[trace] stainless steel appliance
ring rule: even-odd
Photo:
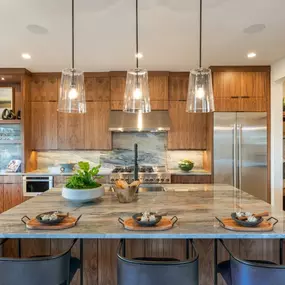
[[[140,183],[155,184],[166,184],[171,183],[171,174],[168,172],[154,172],[154,170],[152,166],[139,166],[138,171],[138,179],[142,182]],[[134,179],[134,166],[116,166],[110,175],[110,183],[114,183],[115,181],[120,179],[124,180],[129,183],[130,183],[135,180]]]
[[[218,112],[214,114],[214,183],[224,183],[232,185],[245,191],[263,200],[267,201],[268,197],[267,190],[267,114],[263,112]]]
[[[23,176],[23,192],[24,196],[35,196],[40,194],[52,188],[53,186],[53,176]]]

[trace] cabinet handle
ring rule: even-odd
[[[245,99],[249,99],[251,97],[247,96],[241,96],[241,98]]]
[[[236,96],[231,96],[232,99],[238,99],[240,97]]]

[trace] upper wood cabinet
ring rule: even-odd
[[[37,150],[42,150],[57,149],[57,117],[58,113],[57,110],[57,102],[31,102],[31,125],[30,129],[31,141],[31,148]]]
[[[58,99],[58,94],[60,78],[59,76],[50,74],[52,75],[37,75],[33,76],[31,83],[31,92],[30,101],[35,102],[44,102],[57,101]]]
[[[213,84],[214,96],[217,98],[237,98],[241,96],[241,72],[217,72],[213,73]]]
[[[110,88],[111,88],[110,82],[110,78],[108,74],[109,73],[103,73],[100,77],[100,75],[97,76],[85,77],[85,89],[86,101],[110,101],[110,96],[111,92]]]
[[[187,100],[187,96],[189,79],[189,73],[187,72],[173,72],[169,74],[169,100],[172,101],[185,101]]]
[[[150,71],[149,78],[149,88],[150,100],[153,101],[168,101],[168,72],[164,72],[152,73]]]
[[[254,98],[267,97],[268,95],[269,73],[267,72],[242,72],[241,77],[241,94],[242,98]]]
[[[186,101],[169,101],[169,113],[171,121],[170,131],[168,133],[168,149],[176,150],[181,149],[192,149],[203,150],[207,148],[207,114],[195,113],[186,113]]]
[[[85,149],[91,149],[108,150],[112,149],[112,139],[111,141],[112,133],[108,129],[109,116],[110,110],[110,102],[87,102],[87,112],[85,115]]]

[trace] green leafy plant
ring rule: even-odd
[[[82,161],[78,163],[79,168],[73,176],[69,178],[67,183],[64,187],[71,189],[89,189],[96,188],[101,186],[101,184],[96,181],[97,179],[101,178],[101,177],[97,175],[101,166],[101,165],[95,166],[97,167],[90,168],[90,164],[87,162],[82,162]]]

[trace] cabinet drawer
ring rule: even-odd
[[[171,183],[174,184],[210,184],[211,182],[211,175],[171,175]]]

